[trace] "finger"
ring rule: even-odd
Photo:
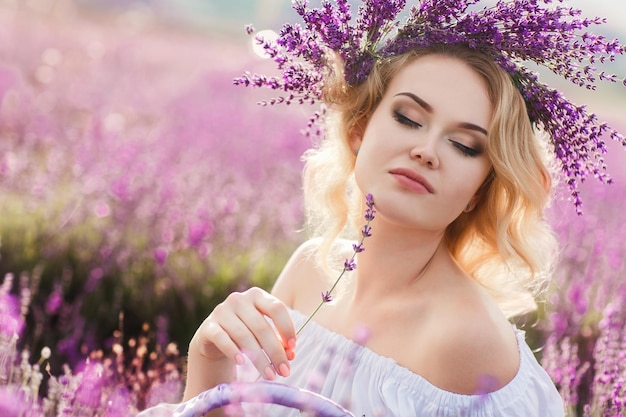
[[[204,356],[210,359],[217,359],[220,353],[224,356],[231,359],[241,366],[245,361],[243,355],[239,348],[229,335],[228,332],[217,323],[213,322],[209,322],[203,329],[205,343],[202,343]]]
[[[239,318],[234,311],[238,304],[242,304],[243,299],[243,295],[239,293],[233,293],[227,297],[227,299],[216,307],[207,319],[202,327],[205,331],[205,336],[207,341],[205,345],[205,355],[210,358],[218,358],[220,354],[232,359],[239,365],[245,363],[244,351],[245,349],[252,358],[254,352],[258,352],[256,356],[260,356],[260,347],[257,342],[255,337],[249,331],[247,327]]]
[[[264,292],[258,296],[254,298],[254,302],[257,309],[270,318],[278,335],[282,341],[283,347],[291,350],[295,350],[296,340],[296,332],[295,327],[287,306],[277,298],[268,293]]]
[[[276,351],[266,351],[280,374],[287,377],[290,372],[290,366],[289,362],[295,358],[296,334],[294,323],[288,309],[284,303],[272,295],[267,293],[255,299],[257,308],[270,318],[272,328],[280,339],[282,344],[281,348],[282,352],[277,349]],[[279,359],[286,358],[285,362],[275,362]]]
[[[263,314],[256,308],[250,298],[241,293],[233,293],[215,310],[213,319],[217,322],[242,354],[249,358],[254,366],[265,379],[272,380],[276,377],[276,371],[264,350],[272,350],[271,343],[280,348],[280,341]],[[239,357],[235,356],[236,360],[240,363]]]
[[[261,289],[254,287],[242,293],[231,293],[224,302],[224,320],[229,322],[222,324],[238,346],[251,360],[264,378],[272,380],[277,372],[286,377],[290,373],[289,358],[293,358],[293,354],[286,353],[290,346],[295,348],[295,329],[287,308],[280,300]],[[282,329],[275,328],[273,322],[276,321]],[[236,323],[231,321],[233,315],[237,317]],[[242,328],[241,323],[247,327],[248,333]],[[250,335],[255,338],[256,344],[250,339]]]
[[[289,374],[289,370],[288,358],[280,338],[265,316],[256,309],[254,305],[247,304],[241,306],[236,312],[242,323],[244,323],[250,334],[254,335],[256,341],[260,347],[259,352],[255,351],[252,359],[257,368],[266,379],[274,379],[276,371],[285,377]],[[258,353],[262,353],[262,357]]]
[[[242,364],[246,362],[244,356],[248,358],[262,376],[268,380],[273,380],[276,376],[276,372],[270,360],[269,360],[253,334],[244,323],[237,318],[237,319],[224,324],[225,328],[221,328],[222,332],[216,333],[220,335],[214,340],[215,345],[226,355],[230,353],[237,364]],[[231,349],[234,344],[235,348]]]

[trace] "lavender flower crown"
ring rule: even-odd
[[[268,41],[258,36],[256,40],[275,61],[281,73],[280,78],[247,73],[235,80],[234,84],[283,90],[287,94],[270,100],[268,104],[316,102],[321,99],[325,79],[333,71],[327,55],[332,51],[344,62],[343,75],[348,85],[355,86],[365,81],[377,60],[401,54],[410,50],[436,44],[463,44],[490,56],[508,73],[525,100],[530,121],[548,134],[564,173],[577,210],[582,206],[577,185],[591,175],[606,183],[611,183],[602,154],[607,153],[602,136],[607,135],[626,146],[626,141],[622,135],[582,107],[571,103],[559,92],[540,82],[536,74],[524,66],[524,62],[533,61],[579,86],[594,90],[596,80],[619,81],[615,75],[610,75],[592,66],[597,62],[613,61],[615,57],[626,53],[626,47],[619,42],[585,31],[589,26],[605,23],[605,18],[581,19],[581,10],[553,4],[553,0],[500,0],[494,5],[480,9],[476,6],[481,0],[421,0],[409,10],[405,23],[401,24],[397,18],[406,6],[406,0],[364,0],[353,23],[349,0],[321,1],[321,8],[307,8],[307,0],[294,0],[294,8],[304,21],[304,26],[284,24],[277,41]],[[316,113],[309,126],[321,115]],[[248,34],[255,30],[249,25]]]

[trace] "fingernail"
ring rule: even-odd
[[[285,363],[281,363],[279,367],[279,371],[282,376],[285,377],[289,376],[290,372],[289,366]]]
[[[293,338],[292,338],[287,341],[287,343],[288,347],[292,350],[294,350],[296,346],[296,340]]]
[[[264,373],[264,375],[267,380],[274,380],[276,375],[271,365],[269,365],[265,368]]]
[[[245,359],[242,354],[238,353],[237,353],[234,358],[237,365],[242,365],[245,363]]]
[[[295,358],[295,352],[294,352],[291,350],[287,350],[286,353],[287,359],[291,361],[292,360]]]

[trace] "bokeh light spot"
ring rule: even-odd
[[[259,44],[257,38],[262,38],[264,42],[274,42],[278,38],[278,34],[271,30],[263,30],[256,33],[258,34],[252,38],[252,49],[255,54],[260,57],[266,59],[270,57],[265,50],[262,44]]]

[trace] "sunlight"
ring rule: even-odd
[[[278,37],[278,34],[272,30],[262,30],[257,33],[252,40],[252,48],[254,53],[258,56],[265,59],[271,58],[265,50],[262,43],[259,43],[258,39],[262,39],[263,43],[268,42],[275,42]]]

